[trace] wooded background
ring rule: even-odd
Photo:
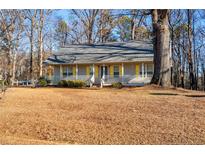
[[[154,60],[155,68],[152,83],[164,86],[172,86],[198,90],[205,90],[205,54],[204,41],[205,31],[205,10],[116,10],[96,10],[91,10],[0,10],[0,73],[2,77],[11,85],[15,80],[28,80],[37,79],[45,74],[45,71],[42,63],[48,56],[57,51],[59,47],[66,46],[70,44],[91,44],[118,41],[141,40],[152,40],[154,47]]]

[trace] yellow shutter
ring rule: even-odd
[[[77,75],[76,74],[76,66],[73,66],[72,68],[73,76]]]
[[[112,64],[110,67],[110,76],[113,77],[114,75],[114,66]]]
[[[60,67],[60,80],[63,76],[63,68],[61,64]]]
[[[122,75],[122,65],[120,63],[119,68],[119,73],[121,77]]]
[[[98,77],[98,66],[95,66],[95,77]]]
[[[86,66],[86,75],[89,76],[90,74],[90,66]]]
[[[136,64],[136,78],[140,77],[139,76],[139,64]]]

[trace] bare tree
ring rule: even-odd
[[[14,44],[13,56],[12,61],[13,61],[12,70],[12,85],[13,85],[16,78],[16,70],[17,56],[19,48],[19,43],[21,38],[22,40],[22,34],[24,29],[23,24],[24,21],[23,16],[21,11],[15,12],[18,14],[16,14],[18,17],[16,24],[16,32]]]
[[[59,19],[57,23],[57,27],[55,31],[56,31],[55,36],[57,41],[59,42],[61,48],[62,47],[66,45],[68,41],[68,37],[70,30],[69,26],[68,25],[65,20],[61,19]]]
[[[39,21],[37,26],[38,32],[38,61],[39,73],[39,77],[42,77],[43,75],[43,34],[44,36],[43,32],[45,25],[45,23],[49,14],[51,13],[51,10],[44,10],[40,9],[42,10],[38,10],[39,14],[40,18],[39,16]]]
[[[15,76],[16,54],[17,50],[16,50],[18,47],[19,40],[21,36],[20,36],[22,32],[22,18],[21,11],[19,10],[2,10],[0,11],[1,33],[1,47],[4,52],[5,52],[6,64],[6,69],[4,69],[4,76],[5,76],[8,83],[13,83]]]
[[[99,10],[93,9],[91,10],[72,10],[73,14],[79,19],[83,26],[85,35],[86,35],[88,45],[89,44],[91,44],[95,41],[93,40],[95,21],[96,23],[96,18],[99,12]]]
[[[187,19],[188,24],[187,22],[188,28],[188,55],[189,71],[190,85],[190,89],[196,89],[195,83],[194,72],[193,66],[192,53],[193,36],[192,25],[192,17],[193,13],[192,11],[188,9],[187,11],[187,15],[188,21]]]
[[[25,25],[26,29],[25,27],[27,36],[29,38],[30,46],[30,72],[29,70],[30,74],[30,78],[32,81],[32,83],[34,79],[33,70],[33,65],[34,49],[34,36],[36,28],[36,24],[37,10],[25,10],[24,13],[26,20],[27,18],[29,23]]]
[[[99,42],[103,43],[108,41],[112,39],[112,31],[115,26],[116,26],[116,21],[115,23],[113,16],[112,18],[111,10],[100,10],[99,13],[99,19],[96,24],[97,26],[97,33],[96,37],[98,37]]]
[[[171,86],[171,82],[170,77],[171,77],[170,70],[170,47],[169,42],[170,44],[169,37],[169,33],[168,18],[169,10],[158,10],[154,9],[156,10],[152,10],[152,20],[153,26],[154,46],[154,74],[151,82],[154,84],[157,84],[162,86],[167,87]]]

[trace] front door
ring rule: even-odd
[[[108,67],[106,66],[101,66],[101,79],[103,75],[103,67],[105,67],[105,76],[109,75],[108,74]]]

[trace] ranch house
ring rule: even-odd
[[[47,79],[50,80],[51,84],[55,85],[61,80],[82,80],[89,84],[96,85],[109,85],[115,82],[120,82],[125,85],[143,85],[149,83],[152,77],[153,73],[153,49],[152,42],[148,41],[130,41],[128,42],[114,42],[101,44],[89,45],[82,45],[84,44],[76,45],[69,45],[66,47],[61,48],[55,53],[47,59],[44,63],[47,69]]]

